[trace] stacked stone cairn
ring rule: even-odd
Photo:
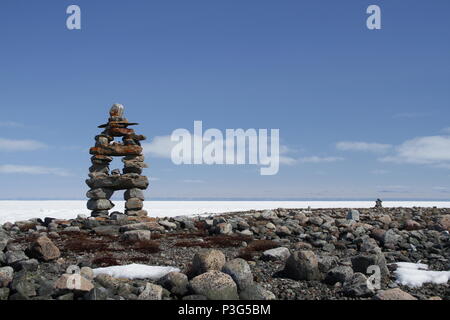
[[[133,129],[127,128],[138,123],[130,123],[127,119],[123,117],[124,107],[119,104],[114,104],[110,111],[110,117],[108,123],[98,126],[104,130],[101,134],[95,137],[96,144],[90,150],[92,166],[90,167],[89,179],[85,181],[91,189],[87,192],[87,197],[90,199],[87,204],[88,209],[92,211],[91,215],[94,217],[107,217],[110,211],[114,206],[110,199],[115,191],[121,190],[125,190],[124,196],[126,209],[125,214],[132,216],[147,216],[147,212],[143,208],[144,195],[143,190],[147,189],[149,183],[147,177],[142,175],[143,169],[148,167],[144,162],[143,150],[140,142],[147,138],[142,135],[137,135]],[[114,157],[121,157],[124,164],[123,172],[119,169],[115,169],[110,172],[110,163]],[[115,137],[122,138],[121,142],[114,141]]]

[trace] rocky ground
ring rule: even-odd
[[[354,210],[340,209],[317,209],[313,210],[283,209],[206,216],[159,219],[143,217],[130,217],[114,212],[109,219],[80,216],[70,221],[49,218],[7,223],[0,227],[0,300],[49,300],[78,300],[221,299],[262,300],[279,299],[299,300],[308,299],[391,299],[450,300],[449,284],[427,284],[418,288],[399,286],[395,281],[395,262],[419,262],[428,264],[431,270],[450,271],[450,209],[424,208],[375,208]],[[132,263],[178,267],[182,272],[173,272],[157,280],[142,279],[138,280],[116,279],[106,275],[94,276],[92,269]],[[371,287],[367,267],[377,265],[381,274],[381,288]],[[72,273],[81,274],[75,281]]]

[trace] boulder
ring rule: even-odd
[[[383,253],[379,250],[371,253],[366,253],[356,256],[351,259],[353,271],[367,274],[369,266],[377,265],[380,269],[381,275],[384,280],[388,279],[390,273]]]
[[[233,233],[233,228],[231,224],[229,223],[218,223],[216,227],[218,233],[220,234],[229,235]]]
[[[275,261],[279,260],[280,261],[284,261],[288,259],[290,255],[290,252],[288,248],[284,247],[280,247],[278,248],[270,249],[263,252],[261,258],[261,259],[267,261]]]
[[[245,259],[237,258],[226,262],[222,269],[222,272],[230,275],[237,285],[238,289],[242,291],[249,286],[253,284],[253,275],[249,265]]]
[[[342,284],[352,279],[354,273],[352,268],[348,266],[337,266],[328,271],[328,272],[325,278],[324,282],[330,285],[333,285],[338,282],[342,283]]]
[[[337,266],[339,261],[339,258],[336,256],[324,255],[322,255],[318,257],[318,263],[319,271],[326,274],[329,270]]]
[[[124,232],[136,230],[140,230],[159,231],[164,231],[164,228],[156,222],[153,221],[149,222],[135,223],[122,226],[119,230],[120,232]]]
[[[125,208],[128,210],[134,211],[138,211],[142,209],[143,207],[143,202],[141,199],[137,198],[131,198],[127,200],[125,204]]]
[[[321,274],[319,270],[318,261],[317,257],[313,251],[302,250],[293,253],[287,260],[285,265],[284,272],[288,277],[297,280],[321,280]]]
[[[188,291],[188,285],[189,283],[188,278],[185,274],[178,272],[170,272],[158,280],[158,284],[162,286],[166,289],[170,291],[172,293],[176,295],[181,296],[185,295]]]
[[[109,210],[113,208],[115,206],[114,205],[110,200],[106,199],[102,199],[94,200],[96,199],[92,199],[87,202],[87,208],[90,210],[94,211]]]
[[[195,255],[193,259],[192,265],[192,269],[193,273],[197,275],[213,270],[221,270],[225,264],[226,260],[225,255],[221,251],[213,249],[205,249],[207,250],[202,250]]]
[[[90,154],[93,155],[118,156],[137,155],[139,155],[142,153],[142,147],[137,145],[129,145],[113,144],[109,144],[107,145],[101,145],[94,147],[93,146],[90,150]]]
[[[200,295],[206,296],[210,300],[238,300],[239,298],[237,290],[237,286],[230,275],[223,273],[219,271],[213,270],[202,274],[196,277],[190,281],[190,286],[192,290],[195,294]]]
[[[36,292],[37,287],[34,280],[34,275],[31,273],[23,270],[15,273],[14,276],[12,283],[11,281],[10,287],[12,291],[17,293],[21,298],[21,299],[25,298],[26,299],[37,295],[37,290]]]
[[[374,294],[374,290],[369,286],[367,277],[364,274],[357,272],[352,277],[349,281],[345,282],[343,287],[343,291],[346,296],[355,297],[369,297],[373,295]]]
[[[101,188],[107,188],[115,190],[123,190],[135,188],[142,189],[146,189],[149,184],[148,178],[137,174],[129,173],[131,174],[115,175],[93,178],[86,180],[87,185],[92,189]]]
[[[4,267],[0,268],[0,288],[2,287],[6,287],[12,282],[13,278],[14,272],[13,268],[9,267]]]
[[[146,241],[151,240],[151,231],[147,230],[136,230],[132,231],[128,231],[123,234],[123,236],[124,240],[133,241]]]
[[[422,229],[422,228],[421,224],[413,220],[410,219],[405,222],[404,228],[409,231],[418,230]]]
[[[124,199],[127,200],[131,199],[132,198],[137,198],[143,201],[144,200],[145,200],[144,194],[142,190],[137,188],[133,188],[125,191],[124,195]]]
[[[240,292],[239,297],[242,300],[274,300],[276,299],[275,295],[271,292],[263,288],[261,285],[255,283],[245,288],[247,289]]]
[[[0,286],[0,301],[4,301],[8,300],[9,295],[10,291],[9,288],[1,288]]]
[[[24,251],[20,250],[8,250],[5,255],[7,264],[13,266],[17,264],[17,263],[21,261],[28,260],[28,258],[25,253]]]
[[[260,219],[267,220],[276,219],[278,218],[277,213],[271,210],[266,210],[259,215]]]
[[[82,267],[80,270],[80,275],[85,278],[89,280],[93,280],[94,278],[94,272],[92,268],[88,267]]]
[[[382,290],[378,291],[378,292],[374,297],[374,299],[379,300],[416,300],[418,299],[407,293],[398,288],[392,288],[394,289]]]
[[[158,223],[168,229],[175,229],[177,228],[177,224],[166,220],[159,220]]]
[[[90,190],[86,193],[87,198],[98,200],[99,199],[110,199],[113,194],[114,191],[112,189],[102,188],[98,188]]]
[[[384,246],[389,248],[394,249],[401,240],[402,237],[393,229],[388,229],[384,234],[382,240]]]
[[[138,296],[138,300],[162,300],[163,289],[161,286],[150,283],[147,283],[144,289],[140,295]]]
[[[64,274],[55,282],[54,286],[56,289],[67,290],[73,290],[87,292],[91,291],[94,287],[91,281],[85,278],[79,274]]]
[[[30,248],[30,255],[40,260],[48,262],[59,258],[61,254],[58,248],[47,236],[41,236],[35,240],[32,244]]]

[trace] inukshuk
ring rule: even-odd
[[[146,140],[145,136],[135,134],[134,130],[127,127],[138,124],[136,123],[130,123],[127,119],[123,117],[124,107],[119,104],[114,104],[110,111],[110,117],[108,123],[98,126],[105,129],[100,135],[95,137],[96,143],[90,150],[92,166],[90,167],[89,179],[85,181],[91,189],[87,193],[87,197],[90,199],[87,204],[88,209],[92,211],[91,215],[95,217],[104,216],[108,216],[109,212],[114,206],[110,199],[115,191],[120,190],[126,190],[124,194],[126,214],[132,216],[146,216],[147,212],[143,208],[144,195],[143,191],[148,187],[149,183],[147,177],[141,175],[143,170],[147,166],[144,162],[143,150],[141,146],[140,141]],[[110,172],[110,163],[114,157],[121,157],[124,164],[123,173],[119,169],[115,169]],[[115,137],[122,138],[122,141],[114,141]]]

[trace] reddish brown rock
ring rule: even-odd
[[[107,129],[107,133],[112,136],[115,137],[121,137],[128,136],[134,134],[134,130],[133,129],[125,128],[109,128],[111,129]]]
[[[90,154],[95,155],[118,156],[136,155],[140,155],[141,154],[143,150],[141,146],[135,145],[126,145],[116,144],[112,144],[107,146],[92,147],[90,150]]]
[[[379,300],[417,300],[417,299],[408,293],[401,290],[402,289],[396,288],[392,288],[394,289],[383,290],[379,291],[375,297],[374,298],[374,299]]]
[[[422,226],[417,222],[413,220],[407,220],[405,223],[405,224],[404,228],[409,231],[418,230],[422,229]]]
[[[56,259],[60,257],[60,250],[56,246],[49,238],[45,236],[41,236],[32,244],[30,249],[31,253],[31,255],[35,257],[40,260],[47,261],[55,260]]]

